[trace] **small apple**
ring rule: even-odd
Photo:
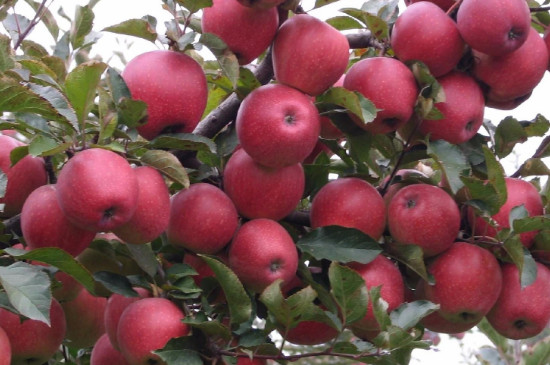
[[[241,4],[236,0],[214,0],[212,6],[204,8],[201,23],[203,32],[214,34],[224,41],[228,47],[236,56],[240,65],[245,65],[250,63],[264,52],[273,41],[279,25],[279,18],[277,9],[274,7],[267,8],[257,7],[248,7]]]
[[[12,356],[11,355],[11,347],[8,336],[4,330],[0,327],[0,365],[10,365]]]
[[[213,185],[205,183],[194,183],[187,189],[181,190],[172,197],[170,209],[170,218],[167,230],[168,241],[173,245],[186,248],[196,253],[213,254],[223,249],[231,240],[238,227],[239,219],[235,206],[229,197],[220,189]]]
[[[107,334],[103,334],[97,341],[93,347],[90,358],[90,365],[130,365],[119,351],[115,349],[111,343]]]
[[[236,234],[229,248],[228,259],[229,265],[244,285],[253,291],[260,292],[277,279],[281,279],[285,282],[289,282],[295,275],[298,267],[298,253],[295,245],[289,233],[278,223],[269,219],[254,219],[243,224]]]
[[[146,123],[137,128],[140,135],[146,139],[150,140],[163,133],[192,132],[200,120],[206,107],[208,90],[205,74],[201,66],[191,57],[179,52],[162,50],[157,50],[141,54],[129,61],[122,73],[122,77],[126,83],[131,93],[133,99],[141,100],[147,104],[147,111],[148,115]]]

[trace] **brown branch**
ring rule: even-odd
[[[329,350],[324,351],[314,352],[300,354],[288,355],[281,354],[277,355],[268,355],[254,354],[253,357],[259,359],[269,359],[281,361],[288,361],[292,362],[300,359],[305,358],[324,356],[330,356],[350,359],[355,360],[362,358],[369,357],[385,356],[384,355],[388,354],[379,350],[373,353],[368,353],[352,354],[333,352]],[[223,350],[219,350],[219,354],[232,357],[249,357],[250,355],[245,353]]]
[[[550,6],[541,6],[543,7],[530,8],[530,12],[534,13],[535,12],[541,12],[548,11],[550,10]]]
[[[550,145],[550,136],[546,136],[537,149],[531,158],[539,158],[543,157],[546,150]],[[519,169],[514,172],[510,177],[515,178],[517,178],[521,176],[521,171],[524,164],[522,164]]]
[[[14,45],[14,50],[17,50],[24,40],[35,26],[39,23],[42,16],[42,12],[44,8],[47,1],[48,0],[42,0],[42,1],[35,13],[34,17],[31,21],[27,27],[23,32],[19,34],[19,37],[17,41]]]

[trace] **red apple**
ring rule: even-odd
[[[523,0],[486,0],[482,1],[474,0],[464,0],[460,5],[457,15],[457,26],[463,38],[473,49],[486,54],[497,56],[512,52],[517,49],[525,42],[530,28],[531,18],[529,8],[527,2]]]
[[[162,133],[192,132],[200,120],[206,107],[208,89],[205,74],[200,65],[192,58],[182,53],[171,51],[159,50],[144,53],[130,60],[123,71],[122,76],[128,87],[133,98],[144,101],[147,105],[148,117],[146,123],[138,128],[139,135],[150,140]]]
[[[69,220],[79,227],[96,232],[109,231],[129,221],[136,210],[139,190],[136,176],[128,161],[114,152],[99,148],[91,148],[78,153],[64,165],[58,177],[56,193],[61,207]]]
[[[119,351],[115,349],[111,343],[107,334],[103,334],[97,341],[94,346],[91,353],[90,360],[90,365],[130,365]]]
[[[275,220],[280,220],[292,212],[301,200],[305,185],[305,178],[303,167],[299,164],[277,169],[265,167],[256,163],[242,148],[233,153],[225,168],[223,178],[224,190],[234,203],[239,213],[243,216],[251,219],[256,218],[267,218]]]
[[[305,345],[309,346],[322,344],[333,340],[340,332],[327,324],[317,321],[302,321],[296,326],[288,330],[285,337],[286,341],[296,345]]]
[[[386,205],[389,205],[393,197],[398,191],[407,186],[413,183],[418,183],[422,179],[429,179],[428,175],[419,170],[415,169],[401,169],[397,171],[397,172],[392,182],[387,188],[383,196]],[[386,186],[389,176],[382,180],[381,187]]]
[[[12,356],[11,353],[11,347],[8,336],[4,330],[0,327],[0,365],[10,365]]]
[[[543,215],[543,206],[542,199],[537,190],[531,183],[520,179],[507,177],[505,180],[507,191],[507,200],[501,208],[498,213],[492,216],[492,220],[497,224],[497,227],[493,227],[481,217],[475,217],[473,210],[469,210],[468,218],[470,225],[473,229],[475,235],[482,236],[495,237],[498,231],[506,228],[510,228],[509,216],[512,208],[523,204],[530,217]],[[528,248],[532,246],[535,237],[538,231],[525,232],[520,234],[520,238],[523,245]]]
[[[453,144],[460,144],[466,142],[476,135],[483,121],[485,105],[485,99],[482,91],[475,79],[464,73],[453,71],[438,79],[445,93],[445,101],[437,103],[434,106],[443,114],[443,119],[435,120],[423,120],[419,126],[419,131],[425,135],[429,135],[431,140],[437,140],[442,139]]]
[[[196,253],[213,254],[223,249],[231,240],[239,224],[239,218],[235,206],[229,197],[221,190],[213,185],[205,183],[194,183],[187,189],[181,190],[172,198],[170,210],[170,220],[167,232],[169,242],[174,245],[184,247]]]
[[[117,331],[117,339],[121,352],[130,364],[135,365],[141,365],[154,364],[159,362],[160,358],[151,352],[163,348],[170,339],[187,335],[189,331],[188,326],[180,321],[186,316],[177,305],[165,298],[144,298],[133,303],[128,306],[121,315]]]
[[[62,306],[65,313],[67,326],[66,338],[68,346],[77,349],[93,346],[96,341],[105,333],[104,315],[107,302],[107,298],[93,296],[84,287],[74,300],[62,303]]]
[[[257,163],[269,167],[278,168],[293,165],[303,161],[312,151],[317,141],[320,131],[320,120],[319,113],[309,97],[294,88],[279,84],[269,84],[257,88],[246,97],[240,107],[236,119],[236,129],[241,146]]]
[[[443,317],[436,311],[423,318],[421,321],[421,323],[425,328],[438,333],[443,333],[448,334],[467,331],[476,325],[470,322],[453,322]]]
[[[140,244],[149,242],[157,238],[167,228],[170,217],[170,196],[168,188],[161,174],[154,168],[147,166],[142,166],[134,169],[135,175],[137,179],[139,192],[138,196],[136,209],[129,221],[114,229],[114,233],[125,242],[133,244]]]
[[[550,320],[550,279],[550,270],[541,263],[537,263],[537,279],[531,284],[522,289],[521,284],[519,270],[514,264],[507,263],[502,266],[502,277],[503,283],[502,290],[495,304],[487,315],[487,319],[494,329],[503,336],[512,339],[520,339],[529,338],[537,335],[545,329]]]
[[[0,197],[0,204],[3,204],[3,209],[0,209],[0,215],[4,217],[10,217],[20,213],[23,205],[30,193],[40,186],[45,185],[48,179],[43,159],[33,157],[29,155],[20,160],[14,165],[11,164],[10,154],[14,148],[24,146],[24,144],[16,139],[6,135],[0,135],[0,170],[6,175],[7,181],[6,189],[3,197]]]
[[[50,318],[51,326],[41,321],[29,319],[22,320],[20,316],[4,308],[0,308],[0,327],[4,330],[8,337],[11,345],[11,351],[12,355],[11,360],[11,365],[39,365],[48,361],[57,351],[61,345],[66,332],[65,316],[63,310],[57,301],[54,298],[51,303],[50,312]],[[0,351],[0,357],[4,355]]]
[[[449,248],[455,240],[459,232],[461,219],[459,209],[453,198],[442,189],[433,185],[423,184],[413,184],[403,188],[396,193],[387,207],[388,227],[392,238],[400,244],[414,244],[421,247],[425,257],[435,256]]]
[[[279,82],[294,87],[309,95],[320,95],[335,83],[344,73],[347,67],[349,58],[349,43],[344,35],[327,23],[307,14],[298,14],[285,21],[278,31],[273,44],[273,64],[275,79]]]
[[[278,12],[276,8],[247,7],[241,4],[236,0],[214,0],[212,6],[203,9],[203,14],[201,23],[203,32],[214,34],[223,40],[229,48],[237,57],[239,64],[244,65],[248,64],[258,57],[266,50],[273,40],[277,31],[279,24],[279,19]]]
[[[407,122],[412,115],[418,94],[417,84],[413,74],[404,64],[396,59],[388,57],[372,57],[358,61],[348,71],[344,80],[344,87],[349,90],[359,92],[373,103],[378,110],[376,117],[371,123],[366,124],[354,118],[358,125],[364,129],[373,133],[388,133],[396,130]]]
[[[204,278],[209,277],[214,277],[215,275],[210,267],[203,259],[198,256],[191,253],[186,253],[183,260],[183,263],[188,265],[192,267],[198,274],[193,276],[193,279],[196,285],[199,286]]]
[[[57,247],[66,251],[71,255],[76,256],[82,252],[94,239],[95,233],[76,226],[69,220],[61,208],[57,198],[56,185],[43,185],[32,192],[26,200],[21,213],[21,229],[28,248],[32,249],[44,247]]]
[[[331,181],[320,189],[312,201],[310,214],[311,224],[312,228],[335,225],[358,229],[370,236],[375,240],[379,239],[384,231],[386,223],[386,209],[384,201],[379,192],[371,185],[365,181],[358,178],[348,177],[350,178],[342,178]]]
[[[245,6],[251,7],[264,8],[270,8],[275,7],[285,2],[285,0],[236,0],[240,3]]]
[[[295,276],[298,265],[298,253],[295,245],[289,233],[277,222],[267,219],[254,219],[243,224],[236,234],[229,248],[229,265],[244,285],[255,292],[260,292],[277,279],[282,279],[284,283],[289,281]]]
[[[422,1],[410,5],[396,20],[391,35],[391,45],[398,59],[404,62],[415,60],[424,62],[435,77],[443,76],[455,68],[463,54],[465,44],[453,20],[437,5],[428,1]]]
[[[333,153],[327,145],[320,141],[318,141],[315,146],[313,150],[310,154],[302,163],[304,165],[311,164],[315,163],[315,161],[320,155],[323,152],[327,154],[327,156],[331,156],[334,154]]]

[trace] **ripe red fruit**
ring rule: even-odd
[[[305,177],[303,167],[299,164],[277,169],[265,167],[256,163],[242,148],[233,153],[224,170],[223,182],[224,190],[233,202],[241,215],[248,218],[267,218],[275,220],[280,220],[292,212],[301,200],[305,185]]]
[[[254,219],[243,224],[236,234],[230,246],[228,255],[229,265],[244,285],[255,292],[260,292],[273,282],[278,279],[288,282],[294,278],[298,265],[298,253],[295,245],[289,233],[277,222],[267,219]]]
[[[264,52],[271,43],[277,31],[279,23],[278,10],[274,8],[247,7],[241,4],[236,0],[214,0],[212,6],[204,8],[201,22],[203,32],[215,34],[225,42],[228,47],[236,56],[240,64],[243,65],[250,63]]]
[[[349,58],[349,43],[344,35],[327,23],[307,14],[298,14],[285,21],[278,31],[273,44],[273,64],[275,79],[279,82],[294,87],[309,95],[320,95],[335,83],[344,73],[347,67]]]
[[[115,349],[111,343],[106,333],[98,339],[93,348],[91,353],[90,360],[90,365],[111,365],[115,364],[120,365],[130,365],[119,351]]]
[[[370,236],[376,240],[380,238],[385,228],[386,222],[386,209],[384,201],[379,192],[371,185],[365,181],[354,177],[333,180],[321,188],[315,196],[312,202],[310,214],[311,224],[312,228],[333,225],[339,225],[344,227],[355,228]]]
[[[158,50],[144,53],[130,60],[123,71],[122,76],[130,91],[133,99],[143,100],[147,105],[148,118],[145,124],[138,127],[138,131],[141,136],[150,140],[162,133],[192,132],[200,120],[205,109],[207,100],[208,90],[206,79],[201,66],[190,57],[182,53],[172,51]]]
[[[442,189],[433,185],[423,184],[415,184],[404,187],[394,195],[387,208],[388,226],[392,238],[400,244],[414,244],[421,247],[425,257],[435,256],[449,248],[455,240],[459,232],[460,226],[460,213],[457,205],[451,196]]]
[[[214,254],[223,249],[231,240],[238,226],[239,218],[235,206],[229,197],[221,190],[215,186],[205,183],[192,184],[188,189],[181,190],[172,197],[170,209],[170,220],[167,230],[168,241],[174,245],[184,247],[196,253]]]
[[[298,345],[305,345],[309,346],[322,344],[333,340],[339,333],[339,331],[325,323],[314,321],[302,321],[296,326],[288,330],[285,337],[286,341]]]
[[[5,331],[0,327],[0,365],[10,365],[11,361],[11,347],[8,336],[7,335]]]

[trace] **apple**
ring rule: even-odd
[[[245,65],[250,63],[264,52],[272,42],[279,25],[279,16],[276,8],[249,7],[242,5],[238,0],[214,0],[212,6],[204,8],[201,22],[203,33],[210,33],[214,34],[224,41],[230,50],[234,53],[238,60],[240,65]]]
[[[222,190],[215,186],[207,183],[194,183],[187,189],[180,190],[172,199],[169,211],[169,224],[167,230],[168,241],[173,245],[186,248],[196,253],[213,254],[223,249],[231,240],[238,227],[239,221],[238,213],[232,201]]]
[[[550,56],[550,30],[547,28],[543,35],[543,39],[545,43],[547,50]],[[550,60],[548,65],[547,70],[550,70]],[[550,59],[550,57],[548,58]]]
[[[144,298],[129,305],[123,312],[120,318],[117,330],[117,340],[120,350],[129,363],[133,365],[143,365],[159,363],[160,358],[151,352],[163,348],[170,339],[187,335],[189,332],[189,327],[185,324],[181,322],[185,316],[181,309],[173,302],[165,298]]]
[[[487,0],[483,1],[473,0],[464,0],[460,5],[457,15],[457,26],[463,38],[469,46],[473,49],[483,53],[495,56],[500,56],[518,49],[526,40],[530,29],[531,20],[530,11],[527,3],[523,0]]]
[[[263,166],[257,163],[242,149],[237,149],[230,158],[225,167],[223,174],[223,184],[224,190],[236,206],[238,212],[243,216],[250,219],[257,218],[267,218],[275,220],[280,220],[292,212],[301,200],[305,185],[305,177],[303,168],[301,164],[297,164],[277,169]]]
[[[344,132],[343,132],[337,127],[328,116],[321,115],[320,120],[321,124],[320,137],[326,139],[332,139],[339,140],[345,136]],[[344,73],[331,87],[343,87],[345,77]],[[315,99],[313,96],[312,99],[315,103]]]
[[[502,290],[496,302],[487,315],[487,319],[491,325],[498,333],[507,338],[512,339],[523,339],[535,336],[542,332],[546,327],[550,320],[550,297],[548,294],[550,291],[550,270],[542,264],[537,262],[537,276],[535,282],[521,289],[521,284],[519,271],[516,265],[509,263],[505,263],[502,267]]]
[[[384,300],[388,304],[387,311],[389,313],[398,307],[404,302],[405,288],[403,277],[397,266],[389,259],[383,255],[378,255],[374,260],[366,264],[354,262],[347,265],[357,272],[363,279],[368,290],[380,286],[380,298]],[[369,300],[365,316],[357,322],[353,323],[353,327],[359,330],[374,331],[378,331],[380,327],[375,317],[372,302]]]
[[[111,365],[115,364],[120,365],[130,365],[119,351],[115,349],[111,343],[107,334],[103,334],[97,341],[93,347],[90,358],[90,365]]]
[[[495,237],[498,231],[506,228],[510,228],[509,216],[512,209],[517,206],[524,205],[529,217],[543,215],[543,204],[542,199],[537,190],[532,184],[527,181],[516,178],[505,177],[505,181],[507,192],[507,199],[498,212],[490,218],[496,223],[497,227],[493,227],[481,217],[476,217],[472,209],[469,210],[468,219],[470,225],[473,229],[475,235],[480,236]],[[539,230],[521,233],[520,238],[523,245],[528,248],[533,245],[535,237]]]
[[[459,232],[461,219],[459,209],[452,197],[441,188],[427,184],[413,184],[403,188],[396,193],[387,207],[388,226],[390,234],[395,241],[401,244],[414,244],[421,247],[425,257],[435,256],[449,248],[455,240]]]
[[[28,248],[32,249],[44,247],[57,247],[62,249],[74,256],[80,254],[93,240],[95,236],[94,232],[86,230],[74,225],[68,218],[60,207],[57,197],[57,190],[56,185],[43,185],[32,192],[26,200],[21,213],[21,227],[22,233]]]
[[[0,365],[10,365],[12,356],[11,353],[11,346],[9,340],[9,338],[5,331],[0,327]]]
[[[331,180],[319,190],[312,201],[310,213],[311,227],[316,228],[325,226],[336,225],[351,228],[356,228],[376,240],[380,238],[385,229],[386,223],[386,208],[384,200],[376,189],[367,182],[359,178],[351,177]]]
[[[404,62],[416,60],[424,63],[435,77],[443,76],[455,68],[462,56],[465,48],[465,44],[458,30],[455,22],[437,5],[428,1],[422,1],[410,5],[396,20],[391,35],[391,46],[397,58]]]
[[[289,282],[295,276],[298,265],[298,252],[291,236],[280,224],[272,220],[260,218],[251,220],[243,224],[236,234],[229,248],[228,259],[230,267],[245,286],[254,292],[261,292],[269,285],[277,279],[281,279],[285,282]]]
[[[156,50],[141,54],[129,61],[122,72],[122,76],[130,91],[133,99],[141,100],[147,104],[147,111],[148,115],[146,123],[137,128],[140,135],[146,139],[150,140],[163,133],[192,132],[200,120],[206,107],[208,90],[205,74],[200,65],[191,57],[179,52],[162,50]]]
[[[476,325],[469,322],[454,322],[443,317],[436,311],[423,318],[420,322],[422,326],[434,332],[448,334],[467,331]],[[421,298],[421,296],[418,297]]]
[[[56,192],[59,203],[67,218],[74,224],[82,228],[96,232],[109,231],[129,221],[135,212],[137,205],[139,189],[136,175],[127,160],[114,152],[99,148],[91,148],[79,152],[64,165],[59,173]]]
[[[426,0],[435,4],[440,7],[440,8],[446,12],[448,10],[454,5],[456,4],[456,0]],[[410,6],[412,4],[422,1],[427,1],[425,0],[405,0],[405,4],[406,6]]]
[[[242,357],[238,357],[236,364],[239,365],[266,365],[267,363],[268,362],[264,359],[256,358]]]
[[[430,140],[437,140],[442,139],[453,144],[461,144],[469,140],[476,135],[483,122],[485,103],[485,99],[482,90],[474,78],[464,73],[456,71],[453,71],[438,79],[445,93],[445,101],[434,104],[444,117],[438,120],[423,120],[419,126],[419,131],[425,135],[429,135]]]
[[[373,103],[378,110],[376,117],[372,122],[366,124],[353,117],[354,121],[363,129],[376,134],[388,133],[396,130],[403,125],[411,118],[418,95],[418,88],[413,74],[409,68],[399,60],[388,57],[372,57],[358,61],[348,71],[344,80],[344,87],[349,90],[359,92]]]
[[[27,155],[12,166],[10,155],[14,148],[25,146],[25,144],[7,135],[0,135],[0,170],[6,175],[7,183],[4,194],[0,198],[0,204],[3,204],[3,209],[0,209],[0,215],[3,217],[10,217],[20,213],[23,205],[30,193],[40,186],[45,185],[48,180],[44,162],[42,158],[34,157]]]
[[[305,158],[301,165],[314,164],[316,159],[324,152],[329,157],[333,155],[333,153],[328,146],[321,141],[319,139],[316,144],[313,150],[308,157]]]
[[[310,346],[322,344],[333,340],[339,333],[339,331],[325,323],[317,321],[307,320],[299,323],[294,327],[288,330],[285,336],[286,341],[296,345],[305,345]]]
[[[528,32],[526,41],[519,48],[514,51],[501,56],[492,56],[476,51],[473,52],[475,63],[473,69],[473,75],[487,87],[486,99],[490,102],[494,102],[493,106],[504,103],[514,101],[517,103],[516,99],[523,101],[526,95],[530,94],[542,79],[548,67],[549,58],[547,48],[545,42],[536,30],[530,28]],[[520,0],[523,5],[527,6],[525,2]]]
[[[198,273],[192,277],[196,285],[199,286],[204,278],[210,277],[214,277],[215,275],[213,271],[207,263],[200,257],[194,254],[190,253],[186,253],[184,257],[182,262],[188,265],[194,269]]]
[[[320,115],[309,97],[294,88],[280,84],[269,84],[257,88],[246,97],[239,108],[236,119],[236,130],[241,146],[253,160],[260,164],[268,167],[279,168],[302,162],[312,151],[317,141],[320,131]]]
[[[130,220],[113,230],[116,235],[125,242],[133,244],[141,244],[149,242],[157,238],[167,228],[170,217],[170,194],[162,175],[154,168],[147,166],[142,166],[134,169],[135,175],[138,182],[138,188],[139,192],[138,196],[136,209]]]
[[[427,266],[428,271],[433,277],[436,284],[432,285],[424,281],[420,281],[422,298],[440,305],[437,312],[443,319],[452,323],[474,326],[486,315],[495,303],[503,286],[501,270],[498,261],[491,252],[477,245],[464,242],[455,242],[450,248],[433,259]],[[451,329],[450,333],[462,332],[468,328],[459,327]],[[426,327],[434,331],[447,332],[439,328],[432,328],[425,322]]]
[[[383,196],[386,206],[389,204],[393,197],[400,189],[413,183],[419,183],[422,179],[426,180],[430,178],[422,171],[415,169],[399,169],[390,185],[387,188]],[[384,187],[387,183],[389,176],[382,180],[381,186]]]
[[[348,65],[349,57],[349,44],[345,36],[339,31],[327,23],[308,14],[298,14],[285,21],[279,29],[273,43],[273,66],[275,78],[280,83],[294,87],[309,95],[320,95],[335,83],[344,73]]]
[[[82,288],[75,299],[61,304],[65,313],[67,328],[66,335],[67,345],[72,348],[79,349],[93,346],[96,341],[105,333],[104,315],[107,302],[107,298],[94,296],[84,288]]]
[[[128,306],[138,300],[151,296],[151,294],[146,288],[135,288],[133,289],[138,292],[138,297],[126,297],[120,294],[114,293],[107,299],[104,316],[104,325],[108,339],[113,348],[118,351],[119,347],[117,339],[117,330],[121,315]]]
[[[0,308],[0,326],[6,333],[11,346],[11,365],[40,365],[48,361],[57,351],[61,345],[66,333],[66,325],[64,311],[57,301],[54,298],[51,303],[50,312],[50,320],[51,326],[41,321],[29,319],[23,319],[18,315],[4,308]],[[0,357],[4,355],[0,351]]]
[[[285,2],[287,0],[236,0],[240,3],[245,6],[251,7],[264,8],[270,8],[275,7]]]

